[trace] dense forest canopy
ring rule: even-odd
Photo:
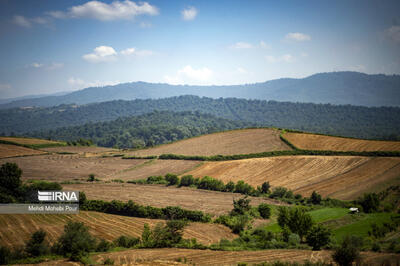
[[[154,112],[138,116],[134,116],[126,118],[119,118],[116,120],[107,122],[89,123],[81,126],[67,127],[46,131],[33,133],[28,135],[36,137],[58,139],[68,141],[72,141],[80,138],[89,139],[99,146],[125,148],[135,148],[148,147],[195,136],[221,131],[246,127],[255,125],[255,123],[249,123],[238,121],[233,121],[198,112],[187,112],[155,111]]]
[[[394,139],[400,136],[400,107],[365,107],[346,105],[341,105],[283,102],[229,98],[214,99],[210,98],[193,96],[181,96],[168,98],[126,101],[121,100],[80,106],[74,105],[61,105],[56,107],[42,108],[17,108],[0,110],[0,131],[1,135],[24,134],[36,131],[55,129],[62,127],[74,126],[105,121],[111,121],[121,117],[141,115],[157,110],[165,110],[177,112],[186,111],[196,111],[210,114],[223,118],[238,121],[256,123],[260,126],[269,126],[351,137],[385,139],[389,138]]]

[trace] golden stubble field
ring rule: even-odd
[[[0,143],[0,159],[2,158],[6,158],[20,156],[35,155],[46,154],[46,152],[38,150],[36,150],[28,148],[22,146],[18,146],[9,144],[4,144]]]
[[[93,199],[109,201],[114,200],[126,201],[131,200],[138,204],[158,207],[177,206],[187,209],[194,210],[198,210],[215,215],[227,214],[233,207],[233,199],[243,198],[243,195],[236,193],[230,193],[188,188],[178,188],[174,186],[166,187],[162,185],[147,185],[106,183],[94,184],[87,183],[85,184],[78,184],[62,185],[65,190],[77,190],[85,192],[88,199]],[[283,204],[281,202],[274,200],[257,197],[250,197],[252,205],[258,205],[262,203],[277,205]]]
[[[278,186],[282,186],[290,189],[305,196],[309,196],[314,190],[326,197],[327,196],[344,200],[355,199],[360,195],[367,191],[373,191],[377,188],[395,183],[400,183],[400,158],[396,157],[370,157],[348,156],[282,156],[277,157],[250,159],[232,161],[212,162],[207,162],[195,169],[187,173],[196,177],[211,176],[225,182],[242,180],[254,186],[258,186],[267,181],[274,187]]]
[[[0,137],[0,140],[7,141],[23,145],[29,145],[48,144],[60,144],[63,142],[49,140],[33,138],[29,138],[13,137]]]
[[[253,153],[282,150],[290,150],[291,148],[281,141],[280,136],[279,138],[280,131],[272,129],[246,129],[244,130],[236,130],[205,135],[184,140],[179,141],[169,144],[161,145],[157,147],[135,151],[128,154],[129,155],[143,156],[167,154],[194,155],[204,155],[202,156],[219,155],[244,154]]]
[[[83,222],[88,227],[90,232],[93,236],[111,241],[122,235],[140,237],[145,223],[149,224],[151,227],[159,223],[164,223],[164,220],[150,219],[121,216],[109,214],[93,212],[81,211],[80,214],[72,214],[68,215],[56,214],[0,214],[0,245],[15,247],[24,244],[36,230],[42,229],[47,232],[47,238],[50,243],[54,243],[62,233],[64,229],[64,225],[69,221]],[[184,238],[190,239],[195,238],[201,243],[206,244],[217,243],[221,238],[232,239],[237,237],[230,229],[222,225],[206,223],[191,223],[184,229]]]
[[[400,151],[400,141],[386,141],[366,140],[336,137],[320,135],[313,134],[297,133],[285,133],[283,136],[298,148],[308,150],[321,150],[344,151],[355,151],[359,152],[366,151]]]

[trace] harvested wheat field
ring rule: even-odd
[[[367,151],[400,151],[400,141],[386,141],[366,140],[346,138],[311,134],[295,133],[285,133],[284,137],[288,140],[294,145],[298,148],[308,150],[322,150],[345,151],[354,151],[358,152]]]
[[[49,145],[59,144],[63,144],[63,142],[47,140],[43,139],[31,138],[11,137],[0,137],[0,140],[11,142],[23,145],[46,145],[51,144]]]
[[[179,206],[186,209],[194,210],[198,210],[215,215],[227,214],[233,207],[233,200],[244,196],[237,193],[229,193],[187,188],[167,187],[160,185],[148,185],[126,184],[111,183],[107,184],[103,183],[98,184],[77,184],[63,185],[63,189],[68,190],[77,190],[85,192],[88,199],[92,199],[109,201],[114,200],[126,201],[131,200],[142,205],[148,205],[158,207],[175,206]],[[278,205],[282,204],[278,201],[250,196],[252,205],[258,205],[263,202],[270,204]]]
[[[130,217],[94,212],[81,211],[80,214],[70,215],[63,215],[59,214],[55,215],[47,214],[4,214],[0,215],[0,245],[12,247],[22,245],[30,238],[31,234],[41,228],[47,232],[47,238],[51,244],[61,235],[64,229],[64,225],[69,221],[75,221],[82,222],[89,227],[89,231],[93,236],[111,241],[122,235],[140,237],[145,223],[147,223],[151,226],[164,221],[162,220]],[[217,243],[221,238],[230,239],[237,237],[230,229],[222,225],[206,223],[190,223],[185,229],[184,234],[184,238],[196,238],[201,243],[206,244]]]
[[[57,153],[66,153],[87,154],[97,154],[97,155],[101,154],[105,154],[113,152],[117,152],[120,150],[109,148],[104,147],[88,146],[61,146],[59,147],[53,147],[43,148],[40,150]]]
[[[285,249],[277,250],[243,251],[225,251],[197,250],[181,249],[171,248],[169,249],[156,249],[130,250],[112,253],[104,253],[91,256],[95,261],[99,263],[103,262],[106,258],[110,258],[114,260],[116,265],[139,265],[142,263],[150,263],[154,261],[160,263],[166,261],[175,262],[179,260],[183,262],[186,258],[186,264],[193,265],[236,265],[240,262],[253,263],[272,262],[276,261],[297,262],[302,263],[307,260],[314,262],[322,261],[327,262],[332,262],[331,251],[292,250]],[[385,265],[395,265],[400,258],[399,254],[387,254],[368,252],[362,252],[363,262],[369,264],[384,261],[390,262],[394,263]]]
[[[378,186],[389,186],[391,183],[400,181],[400,158],[390,157],[385,158],[381,157],[335,156],[284,156],[277,157],[250,159],[233,161],[211,162],[207,162],[192,171],[187,173],[199,178],[207,175],[221,180],[225,182],[243,180],[254,186],[258,186],[267,181],[274,187],[281,186],[291,189],[296,193],[300,193],[305,196],[309,196],[314,190],[326,197],[327,196],[345,200],[354,199],[365,192],[372,191]]]
[[[35,155],[46,154],[46,152],[32,149],[20,146],[8,144],[1,144],[0,142],[0,158],[6,158],[20,156]]]
[[[264,152],[282,150],[290,150],[291,148],[281,141],[278,130],[270,129],[244,129],[210,134],[179,141],[169,144],[162,145],[154,148],[140,150],[133,152],[127,155],[145,156],[167,154],[194,155],[201,155],[205,156],[218,155],[222,155],[243,154]]]

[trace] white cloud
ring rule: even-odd
[[[127,20],[132,19],[137,16],[145,14],[148,15],[159,15],[158,7],[153,6],[146,2],[139,2],[139,4],[129,0],[123,1],[115,1],[109,4],[98,1],[90,1],[82,5],[73,6],[69,8],[67,12],[57,11],[52,11],[47,13],[57,19],[64,18],[88,18],[95,19],[103,21],[122,20]]]
[[[128,48],[126,49],[121,51],[120,54],[127,56],[131,55],[142,56],[149,56],[154,54],[154,52],[149,50],[138,50],[134,48]]]
[[[392,26],[384,31],[385,35],[389,40],[396,42],[394,43],[396,43],[400,44],[400,26],[395,25],[397,26]]]
[[[181,11],[182,19],[187,21],[194,20],[197,15],[198,12],[196,8],[194,7],[188,7]]]
[[[16,15],[13,17],[13,21],[16,25],[20,25],[19,26],[28,28],[32,26],[32,23],[28,20],[30,19],[25,18],[24,16]]]
[[[73,77],[72,77],[68,79],[68,84],[76,89],[78,89],[90,87],[98,87],[111,85],[115,85],[121,83],[120,81],[101,81],[97,80],[93,82],[87,82],[82,79]]]
[[[213,73],[209,68],[205,67],[197,69],[192,68],[190,65],[188,65],[177,71],[177,74],[174,76],[167,76],[169,75],[164,76],[164,80],[165,79],[167,83],[174,84],[194,83],[199,84],[203,84],[207,83],[210,79],[212,77]]]
[[[249,43],[243,42],[238,42],[230,46],[231,49],[249,49],[253,48],[253,45]]]
[[[241,74],[246,74],[249,72],[247,70],[241,67],[239,67],[237,68],[237,72],[239,72]]]
[[[268,49],[271,47],[263,41],[260,41],[260,42],[259,46],[264,49]]]
[[[284,37],[288,40],[299,41],[307,41],[311,40],[311,37],[309,35],[302,33],[297,32],[295,33],[289,33]]]
[[[100,46],[95,48],[93,53],[83,55],[82,58],[87,61],[93,63],[103,62],[107,62],[115,60],[117,54],[113,47],[107,46]]]
[[[289,63],[294,61],[294,57],[292,55],[288,54],[284,54],[284,55],[278,57],[270,55],[265,56],[265,58],[268,62],[273,63],[280,62],[284,62]]]
[[[43,64],[35,62],[30,65],[30,66],[35,68],[39,68],[43,67]]]

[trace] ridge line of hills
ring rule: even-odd
[[[118,84],[113,86],[91,87],[61,95],[53,95],[41,97],[18,99],[0,105],[0,109],[5,109],[17,107],[48,107],[63,104],[84,104],[114,100],[155,99],[186,95],[192,95],[216,98],[229,96],[237,98],[316,103],[347,104],[365,106],[400,106],[400,75],[388,75],[378,74],[372,75],[356,72],[330,72],[315,74],[301,79],[289,78],[276,79],[260,83],[224,86],[207,86],[171,85],[163,83],[157,83],[135,82]],[[5,101],[1,99],[0,103]]]

